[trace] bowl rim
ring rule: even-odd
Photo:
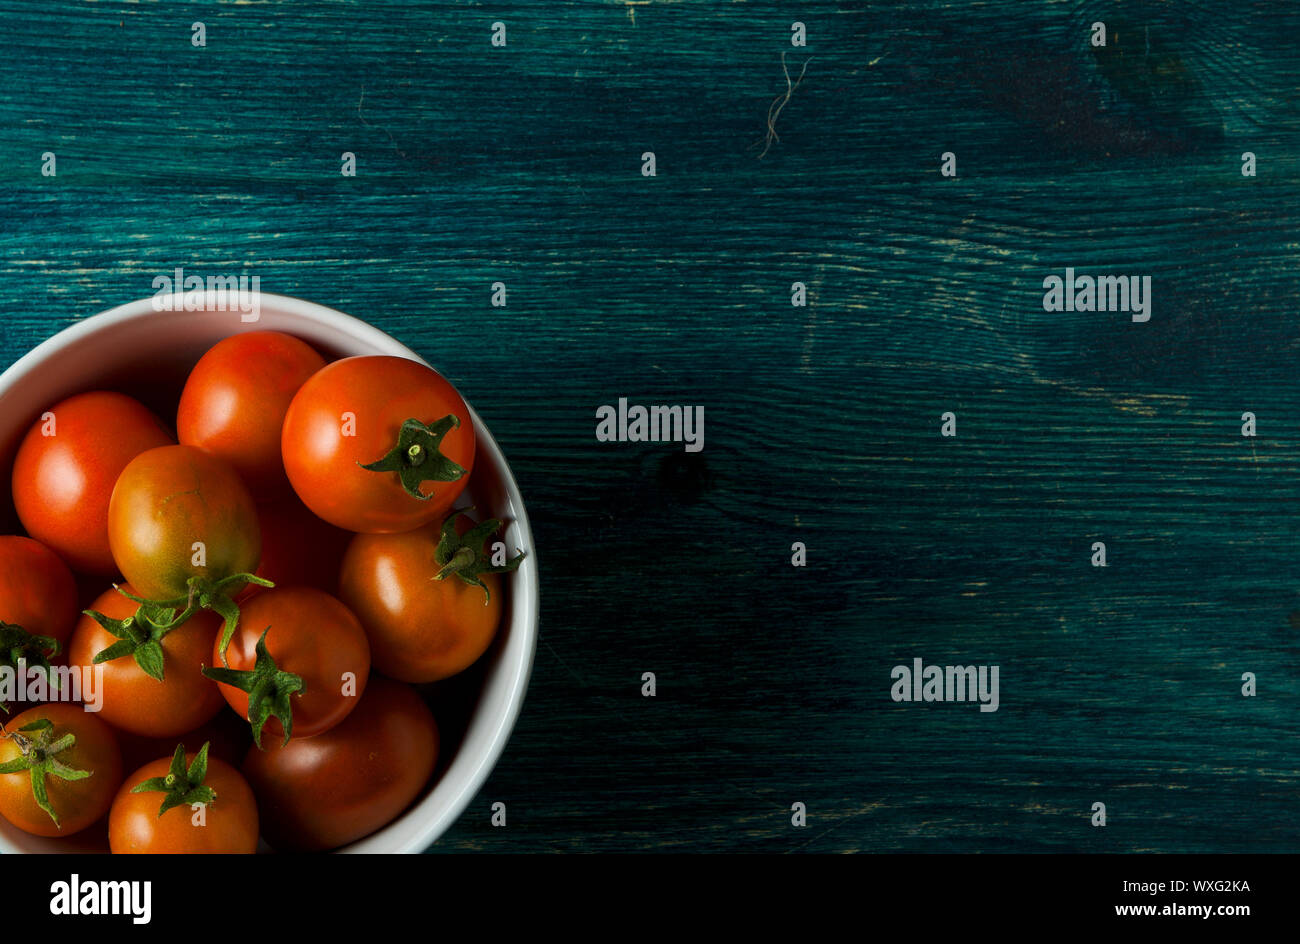
[[[511,618],[521,619],[525,643],[510,663],[503,663],[509,686],[509,699],[490,729],[488,746],[459,777],[461,785],[436,816],[406,826],[406,835],[380,840],[387,831],[401,825],[431,800],[439,782],[434,780],[431,790],[384,827],[334,851],[342,853],[367,851],[353,848],[378,841],[393,843],[393,849],[374,852],[416,853],[425,851],[460,818],[486,782],[501,757],[521,713],[531,679],[540,627],[540,583],[536,548],[526,509],[514,474],[495,438],[471,404],[466,403],[477,431],[476,451],[484,450],[500,476],[503,489],[512,506],[512,522],[528,555],[515,574],[524,582],[523,592],[511,596],[528,602],[524,612]],[[156,307],[158,294],[122,304],[78,320],[42,341],[0,372],[0,403],[21,379],[58,351],[109,327],[160,313]],[[330,307],[296,297],[258,291],[259,308],[268,307],[281,314],[335,327],[358,341],[431,367],[424,358],[389,334],[363,320]],[[192,312],[197,315],[207,310],[218,310],[215,293],[204,291],[204,306]],[[0,835],[0,852],[26,852],[21,848],[9,849],[10,842]],[[245,331],[278,330],[248,322]],[[172,294],[173,303],[186,297],[183,291]]]

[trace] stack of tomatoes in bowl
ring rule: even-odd
[[[390,355],[347,356],[328,362],[316,348],[288,332],[264,330],[230,335],[209,348],[187,374],[170,423],[137,399],[115,390],[93,389],[51,403],[22,435],[12,462],[12,504],[24,534],[0,535],[0,816],[30,835],[59,838],[97,832],[113,852],[255,852],[263,841],[276,850],[327,850],[349,845],[394,823],[436,782],[442,736],[427,699],[430,686],[466,672],[486,653],[499,633],[510,580],[526,552],[503,541],[504,521],[467,505],[477,452],[476,418],[453,386],[423,362]]]

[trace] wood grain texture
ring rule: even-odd
[[[1282,3],[914,2],[441,4],[284,2],[182,5],[0,1],[0,359],[5,364],[78,318],[151,293],[152,276],[174,269],[259,274],[264,290],[308,298],[373,321],[440,367],[485,419],[511,462],[531,513],[543,575],[542,637],[525,712],[487,787],[433,851],[1295,851],[1300,842],[1297,657],[1300,404],[1296,273],[1300,187],[1299,10]],[[594,408],[618,399],[705,406],[705,451],[595,442]],[[934,664],[1000,664],[1002,708],[892,703],[889,670],[918,656]],[[1042,278],[1065,269],[1153,277],[1153,317],[1043,311]],[[770,104],[787,89],[784,67],[805,70],[761,159]],[[1094,20],[1112,24],[1105,55],[1087,46]],[[508,284],[508,309],[489,307],[489,284]],[[1109,567],[1088,566],[1092,541],[1107,542]],[[939,437],[939,414],[957,413],[959,437]],[[1242,411],[1259,414],[1259,438],[1240,436]],[[1259,697],[1240,697],[1241,672],[1258,673]],[[507,802],[509,827],[491,828],[489,805]],[[208,48],[190,47],[191,21],[207,23]],[[489,46],[490,23],[507,22],[508,47]],[[808,543],[809,567],[789,566],[794,540]],[[790,48],[793,19],[807,24],[808,48]],[[641,672],[657,672],[658,697],[640,697]],[[939,176],[941,152],[957,154],[958,178]],[[1110,826],[1089,827],[1093,802],[1107,803]],[[809,307],[790,307],[794,280],[808,284]],[[808,804],[808,828],[790,826],[792,802]],[[339,175],[341,152],[357,153],[358,176]],[[58,177],[38,173],[45,150],[57,153]],[[1258,154],[1258,177],[1239,174],[1245,150]],[[658,177],[639,174],[645,150],[657,153]]]

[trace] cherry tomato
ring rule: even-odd
[[[283,418],[294,395],[308,378],[325,366],[325,360],[306,343],[285,333],[262,331],[231,336],[217,343],[201,358],[189,376],[181,396],[177,414],[177,430],[180,443],[199,447],[231,463],[255,496],[280,494],[289,491],[281,458],[280,437]]]
[[[454,573],[436,579],[462,545],[450,540],[438,548],[448,523],[432,524],[400,534],[359,534],[351,541],[341,571],[340,596],[360,620],[370,642],[373,665],[381,673],[412,684],[443,680],[466,669],[482,656],[494,638],[501,620],[503,595],[500,577],[491,566],[483,527],[471,532],[468,518],[458,514],[452,523],[456,535],[474,534],[461,552],[466,558],[461,578]],[[507,570],[517,566],[517,558],[498,569]],[[489,534],[500,523],[494,521],[485,531]]]
[[[323,850],[345,845],[382,828],[402,813],[423,790],[434,770],[439,744],[438,728],[429,709],[411,687],[375,675],[356,709],[340,724],[317,737],[269,743],[264,751],[251,750],[242,767],[258,799],[265,836],[274,847],[285,850]]]
[[[64,562],[51,550],[37,541],[26,537],[8,535],[0,537],[0,621],[12,627],[19,627],[31,635],[47,637],[61,644],[67,641],[77,620],[78,610],[78,596],[75,578]]]
[[[274,708],[277,695],[286,696],[292,715],[292,737],[305,739],[328,731],[355,710],[370,674],[370,653],[365,633],[353,613],[334,597],[309,587],[279,587],[261,592],[242,605],[239,626],[225,654],[231,671],[245,673],[243,689],[227,683],[218,643],[212,650],[213,669],[208,670],[207,677],[221,680],[220,691],[235,712],[257,727],[259,716],[265,723],[261,745],[284,739],[283,718],[254,710],[250,715],[250,690],[258,690],[257,680],[264,676],[278,690],[268,692],[264,703],[268,712]],[[269,661],[257,651],[264,634]],[[297,677],[297,682],[282,678],[284,672]]]
[[[112,804],[109,820],[109,847],[114,854],[254,854],[258,844],[258,813],[254,796],[241,772],[221,759],[203,754],[203,767],[194,771],[197,754],[182,751],[183,763],[177,763],[175,758],[165,757],[145,765],[125,779]],[[177,772],[170,790],[156,789],[133,792],[142,784],[164,787],[156,781],[169,775]],[[164,801],[173,792],[179,801],[159,815]],[[187,770],[194,770],[193,780],[184,779]],[[211,793],[201,792],[205,786]]]
[[[193,446],[175,445],[152,449],[137,456],[123,470],[114,487],[109,505],[108,526],[113,555],[122,574],[142,596],[152,600],[169,600],[186,596],[192,576],[214,583],[239,573],[250,573],[257,565],[260,553],[260,534],[254,501],[231,465]]]
[[[163,677],[161,681],[147,673],[130,653],[101,663],[102,683],[97,692],[100,718],[117,728],[146,737],[176,737],[196,728],[213,718],[225,703],[216,685],[202,675],[201,668],[207,664],[221,627],[221,619],[211,612],[198,611],[181,625],[166,632],[160,640]],[[95,670],[94,657],[120,641],[90,615],[81,616],[68,647],[69,665]],[[90,608],[113,620],[124,620],[136,613],[138,605],[113,588],[96,599]],[[129,583],[121,588],[135,594]]]
[[[122,778],[122,762],[117,739],[108,725],[80,707],[65,703],[51,703],[33,707],[3,724],[8,736],[0,738],[0,769],[28,764],[27,768],[0,774],[0,815],[19,828],[39,836],[51,837],[72,835],[96,822],[108,811]],[[30,766],[42,768],[48,803],[58,822],[36,800]],[[59,765],[77,772],[89,772],[88,777],[65,779],[50,767]],[[22,731],[25,726],[48,721],[46,729]],[[51,754],[69,734],[75,742]]]
[[[475,434],[468,407],[452,385],[433,370],[411,359],[385,356],[350,357],[328,365],[304,384],[289,406],[282,432],[282,453],[286,471],[296,493],[315,514],[338,527],[359,532],[404,532],[443,516],[467,484],[474,460]],[[380,465],[383,469],[366,469],[364,465]]]
[[[327,523],[310,512],[291,491],[284,499],[259,505],[257,510],[262,543],[261,561],[255,573],[279,586],[310,586],[331,594],[337,594],[340,565],[352,534]],[[264,590],[256,584],[248,584],[240,601]]]
[[[55,405],[34,424],[20,445],[13,468],[12,487],[16,512],[29,535],[57,552],[75,571],[111,576],[117,573],[108,535],[108,500],[119,474],[134,457],[145,451],[174,442],[157,417],[136,400],[118,393],[99,391],[77,395]]]

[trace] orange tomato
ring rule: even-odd
[[[231,463],[255,496],[271,496],[290,491],[281,459],[280,439],[282,423],[290,402],[302,384],[325,365],[325,360],[310,346],[296,337],[277,332],[261,331],[228,336],[206,352],[193,369],[182,392],[177,413],[177,432],[180,443],[197,446]]]
[[[109,498],[119,474],[139,453],[174,442],[159,420],[141,403],[120,393],[99,391],[73,396],[53,406],[27,433],[18,451],[13,468],[12,487],[16,511],[27,533],[59,554],[76,571],[111,576],[118,572],[110,547],[108,530]]]
[[[216,685],[201,674],[202,666],[209,664],[222,620],[212,612],[200,611],[161,637],[164,677],[161,681],[147,674],[130,654],[102,663],[102,685],[99,691],[100,717],[117,728],[146,737],[176,737],[197,728],[215,716],[225,703]],[[84,614],[77,624],[68,647],[69,664],[94,669],[94,656],[120,641],[93,618]],[[112,619],[123,620],[135,614],[138,605],[113,588],[98,597],[90,608]],[[129,583],[121,588],[135,594]]]
[[[323,850],[338,847],[377,831],[398,816],[421,792],[435,769],[439,746],[439,731],[429,708],[410,686],[375,676],[355,709],[341,724],[314,738],[294,738],[285,745],[271,740],[264,751],[250,750],[242,768],[255,792],[264,829],[271,844],[280,850]]]
[[[256,800],[244,777],[233,767],[218,758],[205,756],[206,766],[202,782],[215,795],[205,802],[181,803],[159,815],[166,793],[158,790],[133,792],[136,787],[154,778],[166,777],[173,765],[173,758],[162,758],[147,764],[126,778],[113,801],[109,821],[110,850],[115,854],[254,854],[258,845],[259,824]],[[184,754],[186,765],[192,765],[197,754]]]
[[[398,534],[358,534],[352,541],[344,558],[340,581],[340,598],[358,616],[370,642],[372,662],[378,672],[408,683],[441,681],[466,669],[485,653],[498,631],[502,609],[502,585],[499,574],[483,570],[473,574],[482,587],[451,575],[435,580],[443,566],[434,555],[446,522]],[[468,519],[457,514],[456,529],[463,536],[469,529]],[[484,565],[487,555],[482,544],[475,548],[480,566]]]
[[[15,626],[34,636],[44,636],[62,644],[67,641],[77,620],[78,596],[75,578],[64,562],[50,549],[31,538],[7,535],[0,537],[0,622]]]
[[[475,455],[475,431],[467,405],[452,385],[431,368],[410,359],[388,356],[361,356],[334,361],[309,379],[294,397],[285,416],[281,444],[284,466],[295,492],[318,517],[349,531],[382,533],[406,531],[443,516],[467,484]],[[395,464],[388,472],[363,468],[385,460]],[[403,483],[404,477],[420,497],[410,494]],[[426,427],[423,433],[414,429],[407,421]]]
[[[253,498],[233,468],[224,461],[192,446],[174,445],[149,450],[135,457],[123,470],[112,491],[108,516],[108,529],[113,556],[123,576],[137,589],[139,595],[152,600],[168,600],[186,596],[191,576],[214,582],[239,573],[252,573],[260,558],[260,532]]]
[[[23,752],[21,738],[31,743],[44,735],[47,746],[52,747],[71,734],[75,742],[53,755],[54,759],[68,768],[89,773],[85,778],[65,779],[50,771],[44,778],[49,805],[59,819],[57,823],[35,798],[30,769],[0,774],[0,815],[19,828],[39,836],[54,837],[72,835],[95,823],[109,810],[122,777],[122,761],[117,739],[108,725],[80,707],[65,703],[51,703],[33,707],[3,724],[8,736],[0,738],[0,767],[33,757],[33,751]],[[47,720],[51,726],[46,732],[22,732],[25,725]]]
[[[292,738],[305,738],[321,734],[340,723],[356,707],[370,676],[371,659],[366,635],[353,613],[335,597],[309,587],[279,587],[262,591],[242,605],[239,625],[225,654],[229,667],[223,665],[219,644],[212,647],[208,678],[216,678],[228,671],[243,673],[267,672],[265,684],[284,692],[292,722]],[[256,725],[257,719],[250,716],[250,692],[222,681],[217,688],[235,712]],[[283,740],[284,726],[277,716],[263,715],[263,747],[269,739]],[[275,673],[259,659],[258,648],[264,634],[266,652],[275,665]],[[269,691],[263,703],[269,711],[277,706]],[[297,677],[296,683],[286,685],[285,672]],[[256,690],[246,674],[241,683]]]

